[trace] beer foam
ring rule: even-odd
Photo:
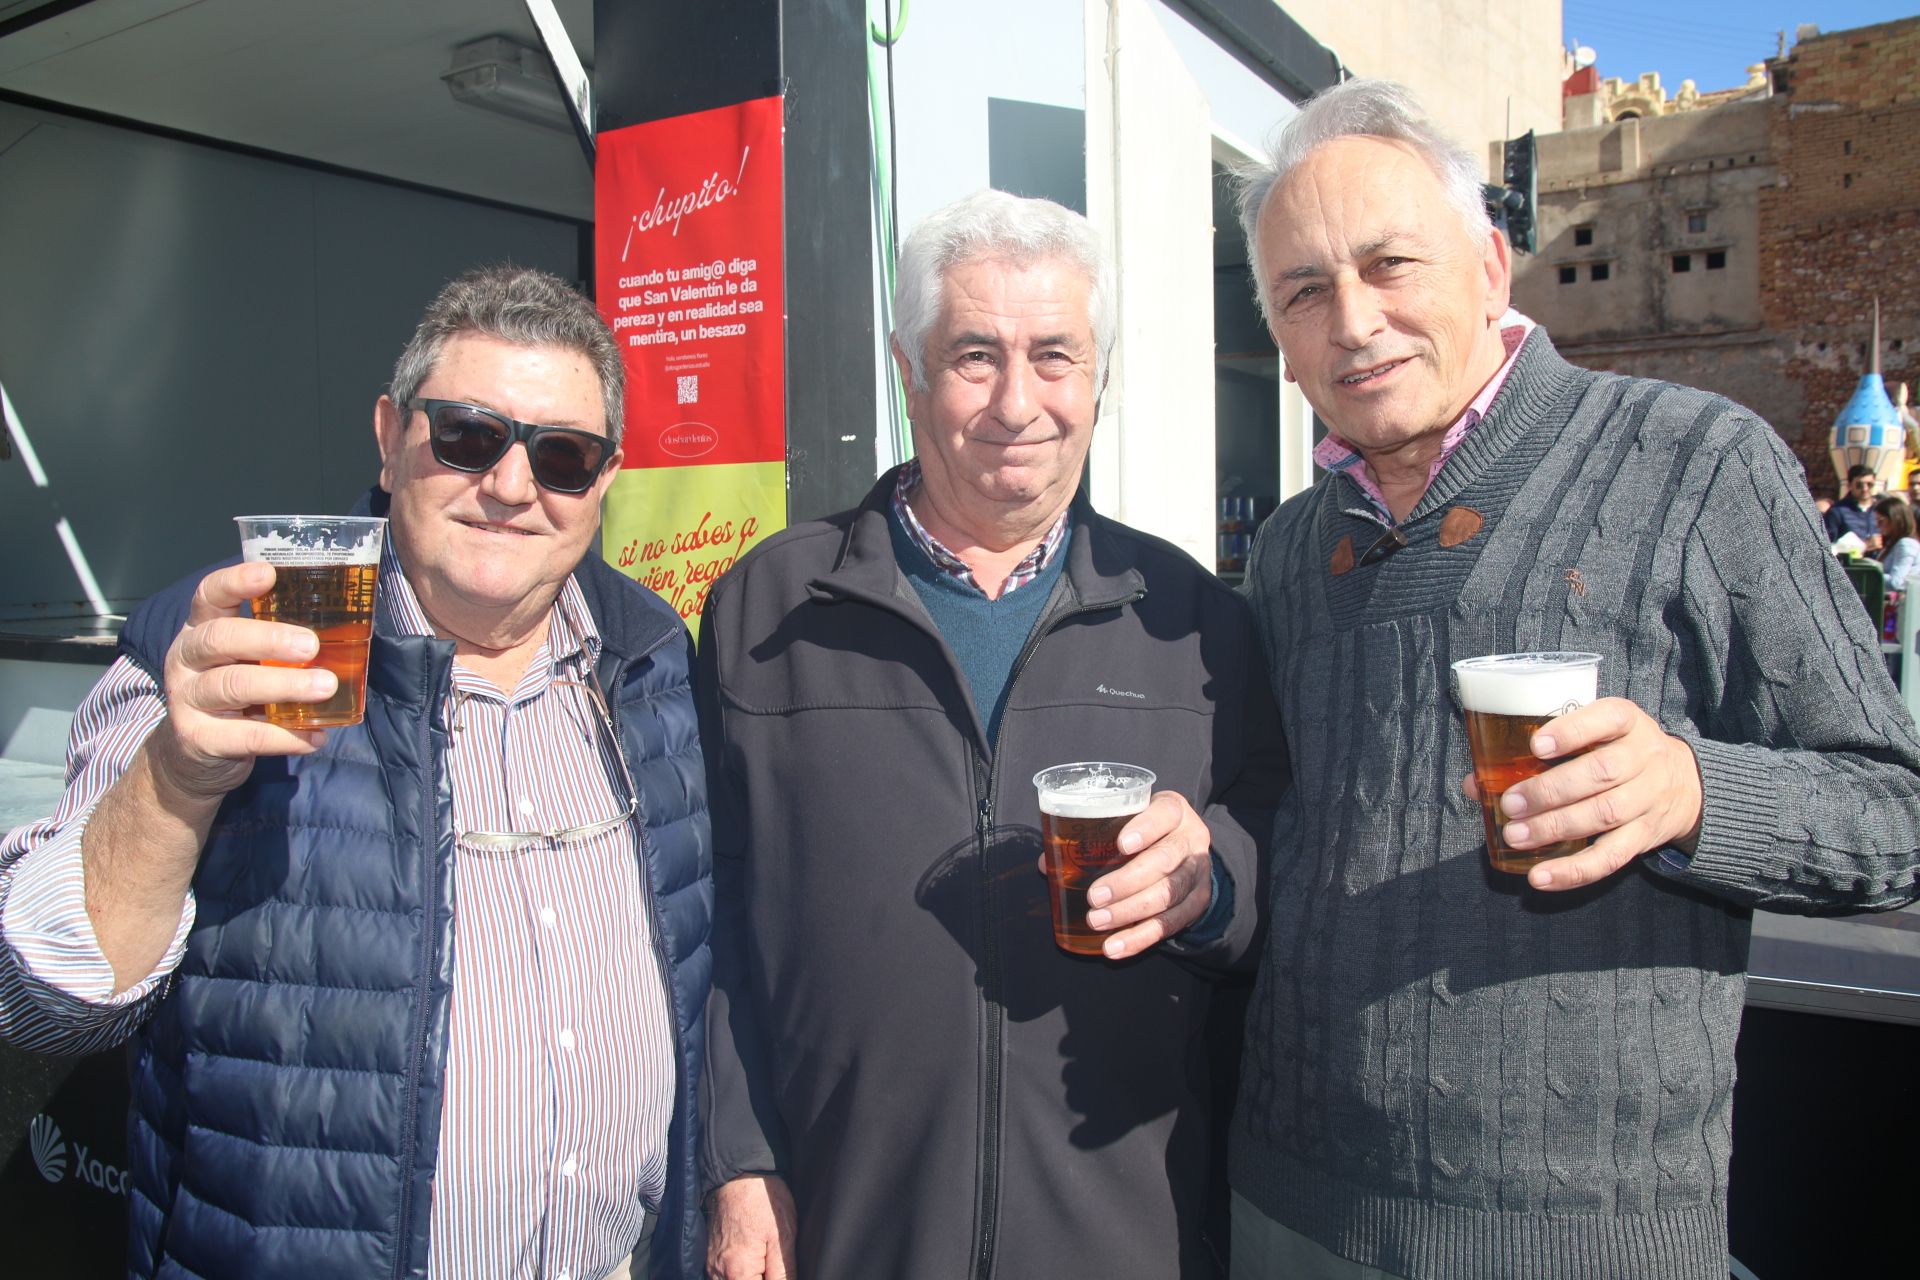
[[[1566,661],[1567,655],[1513,655],[1493,658],[1470,659],[1454,664],[1462,707],[1480,713],[1545,719],[1591,702],[1596,697],[1598,658],[1593,655],[1576,655],[1592,661],[1578,663]]]
[[[1093,776],[1039,789],[1039,806],[1042,812],[1058,817],[1088,819],[1127,816],[1145,809],[1152,783],[1144,779]]]
[[[326,518],[236,517],[243,529],[270,523],[272,530],[242,537],[243,559],[249,562],[262,562],[284,567],[378,565],[384,540],[384,518],[355,518],[350,521]]]

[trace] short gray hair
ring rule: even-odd
[[[1116,291],[1112,267],[1092,226],[1085,217],[1050,200],[1020,197],[986,188],[946,206],[923,219],[908,236],[899,253],[894,294],[894,338],[909,361],[915,389],[926,391],[925,345],[944,303],[944,273],[956,266],[973,261],[1005,259],[1025,266],[1048,258],[1068,261],[1081,269],[1089,282],[1088,317],[1094,343],[1094,386],[1104,388],[1106,368],[1117,333]]]
[[[1257,300],[1264,315],[1268,315],[1267,281],[1258,256],[1258,223],[1265,204],[1276,186],[1317,147],[1346,137],[1371,137],[1401,143],[1419,154],[1439,178],[1447,199],[1472,236],[1479,237],[1491,225],[1485,202],[1484,162],[1438,127],[1407,88],[1389,80],[1353,79],[1320,92],[1268,140],[1268,159],[1238,171],[1240,222],[1245,233]]]
[[[449,282],[429,306],[395,365],[388,395],[403,411],[432,373],[448,339],[470,332],[521,346],[562,348],[585,356],[598,375],[606,418],[605,433],[618,442],[623,434],[624,369],[617,340],[591,301],[565,280],[542,270],[499,264],[477,268]]]

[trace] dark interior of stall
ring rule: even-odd
[[[1238,221],[1232,176],[1218,163],[1213,169],[1215,371],[1216,571],[1230,582],[1241,579],[1255,529],[1276,506],[1280,492],[1279,418],[1280,364],[1277,349],[1252,297],[1246,240]]]

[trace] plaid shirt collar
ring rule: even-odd
[[[1502,318],[1500,332],[1506,355],[1505,361],[1493,377],[1446,432],[1440,451],[1431,464],[1428,476],[1429,485],[1458,446],[1481,421],[1510,374],[1526,337],[1536,326],[1534,321],[1510,308]],[[1362,455],[1346,440],[1331,432],[1314,448],[1314,462],[1327,471],[1347,475],[1378,514],[1390,525],[1394,524],[1383,493],[1365,464]]]
[[[921,484],[922,473],[920,461],[915,457],[903,465],[898,474],[892,496],[892,513],[910,539],[944,575],[984,594],[966,563],[925,529],[910,506],[909,499]],[[1003,596],[1031,582],[1046,569],[1065,542],[1070,522],[1070,507],[1063,511],[1047,534],[1007,577],[1002,592]]]

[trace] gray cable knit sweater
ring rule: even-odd
[[[1403,527],[1410,544],[1376,565],[1347,567],[1383,530],[1348,477],[1333,475],[1283,506],[1258,537],[1249,578],[1287,731],[1294,776],[1275,828],[1270,931],[1251,1010],[1229,1165],[1234,1186],[1263,1212],[1343,1255],[1406,1277],[1723,1278],[1732,1085],[1752,907],[1811,913],[1894,907],[1920,896],[1920,742],[1885,673],[1871,625],[1825,546],[1796,463],[1766,423],[1723,399],[1686,388],[1575,369],[1535,330],[1485,419],[1450,458]],[[1654,856],[1584,891],[1544,895],[1488,868],[1478,810],[1459,790],[1470,758],[1448,664],[1460,657],[1533,648],[1600,651],[1600,695],[1628,696],[1695,749],[1706,799],[1698,850],[1682,871]]]

